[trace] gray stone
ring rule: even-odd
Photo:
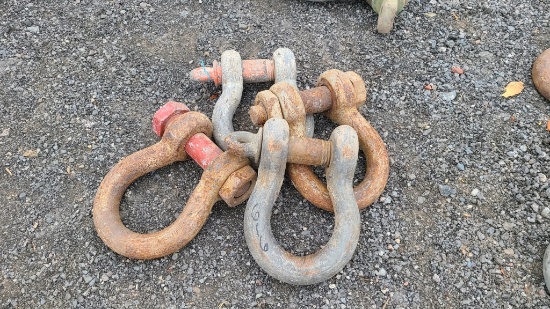
[[[456,98],[457,94],[457,92],[453,90],[454,91],[446,92],[442,92],[439,94],[442,99],[446,101],[452,101]]]
[[[442,196],[446,197],[454,195],[457,193],[457,190],[454,188],[447,185],[439,185],[439,191]]]
[[[39,27],[37,26],[30,26],[32,27],[27,27],[26,30],[32,33],[38,34],[40,31]]]

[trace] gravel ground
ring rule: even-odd
[[[423,0],[412,0],[396,21],[394,32],[384,37],[375,33],[376,16],[365,2],[315,3],[300,1],[183,0],[166,3],[159,1],[26,1],[0,0],[0,197],[0,306],[4,308],[129,308],[405,308],[550,308],[550,298],[544,288],[541,262],[550,231],[550,140],[545,126],[550,113],[548,102],[535,91],[529,73],[537,55],[550,46],[550,1],[544,0]],[[190,82],[187,73],[203,61],[209,65],[226,49],[236,49],[245,58],[268,58],[277,47],[289,47],[297,56],[300,89],[313,86],[318,75],[328,69],[354,70],[364,78],[368,88],[368,102],[360,110],[379,131],[387,145],[391,160],[390,178],[381,200],[362,212],[362,234],[354,258],[339,275],[321,284],[304,287],[291,286],[270,278],[253,262],[242,233],[244,204],[232,210],[219,202],[200,234],[179,252],[155,261],[131,261],[110,251],[97,236],[91,218],[92,199],[103,176],[124,156],[157,142],[150,123],[154,111],[169,99],[179,100],[211,117],[214,102],[211,98],[220,88]],[[139,232],[159,230],[176,218],[202,172],[194,162],[183,162],[155,172],[131,185],[121,206],[124,224]],[[273,231],[286,248],[299,255],[317,251],[331,236],[333,216],[308,204],[286,180],[272,218]],[[242,107],[235,118],[236,128],[254,131],[246,112],[256,93],[270,85],[246,86]],[[512,99],[501,98],[504,87],[511,81],[524,81],[525,91]],[[336,125],[317,114],[316,137],[327,138]],[[450,73],[453,65],[465,69],[462,75]],[[360,161],[357,172],[358,180],[365,167]]]

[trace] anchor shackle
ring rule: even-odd
[[[258,171],[258,180],[247,204],[244,218],[245,238],[251,254],[260,267],[270,275],[283,282],[298,285],[306,285],[318,283],[330,278],[342,270],[352,257],[358,242],[360,231],[360,214],[354,197],[352,184],[359,146],[356,132],[350,126],[341,126],[335,129],[331,137],[330,158],[326,174],[329,195],[334,204],[335,222],[333,233],[327,244],[316,253],[305,256],[296,256],[284,250],[274,237],[271,228],[272,208],[282,185],[286,163],[290,157],[299,158],[291,153],[295,151],[292,145],[287,122],[282,119],[269,119],[262,130],[261,151],[261,158]],[[229,143],[230,147],[238,153],[247,147],[240,148],[233,143]],[[230,136],[238,145],[238,139],[245,136]],[[305,163],[298,159],[298,163]]]
[[[281,82],[286,82],[297,88],[296,83],[297,74],[295,57],[292,51],[287,48],[279,48],[273,54],[273,60],[268,60],[264,59],[258,60],[241,60],[240,54],[233,50],[229,50],[222,53],[220,66],[216,61],[213,68],[202,67],[194,69],[189,73],[192,80],[203,82],[214,81],[216,85],[222,84],[222,92],[218,100],[215,105],[212,116],[213,128],[213,135],[216,142],[223,150],[227,150],[225,143],[226,136],[234,131],[233,124],[233,117],[242,97],[243,87],[243,83],[253,83],[270,81]],[[307,122],[307,127],[311,137],[313,133],[314,123],[313,117],[308,117]]]
[[[114,166],[104,178],[97,191],[92,211],[94,223],[99,236],[109,248],[121,255],[134,259],[154,259],[176,252],[193,239],[205,223],[213,206],[222,196],[225,201],[234,205],[241,203],[250,195],[255,182],[256,174],[246,158],[235,156],[215,148],[213,143],[208,138],[212,131],[212,124],[205,115],[197,112],[190,112],[184,104],[172,102],[167,104],[155,114],[154,131],[162,136],[161,142],[129,155]],[[146,234],[137,233],[126,228],[122,222],[119,211],[120,202],[128,186],[141,176],[177,161],[182,161],[188,158],[187,148],[190,155],[194,156],[205,170],[197,186],[189,198],[179,217],[167,227],[160,231]],[[204,145],[204,153],[196,150]]]
[[[253,124],[262,125],[268,118],[284,118],[289,122],[291,136],[304,136],[304,112],[325,112],[328,118],[341,125],[348,125],[355,129],[359,137],[360,148],[366,156],[366,169],[364,178],[354,189],[355,195],[359,208],[363,209],[375,202],[382,193],[389,177],[389,160],[386,148],[382,139],[375,129],[361,114],[356,108],[366,102],[366,90],[364,82],[360,76],[353,72],[344,72],[337,70],[329,70],[320,75],[318,87],[309,90],[298,92],[281,83],[273,85],[269,90],[258,93],[254,105],[250,110],[250,114]],[[328,211],[333,211],[333,206],[326,186],[313,172],[309,166],[291,164],[286,170],[293,183],[302,196],[316,206]]]

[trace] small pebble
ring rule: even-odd
[[[454,195],[457,193],[456,189],[453,188],[447,185],[439,185],[439,191],[442,196],[447,197],[453,195]]]
[[[85,283],[87,283],[87,284],[91,282],[94,278],[92,276],[88,275],[84,275],[83,278]]]
[[[485,239],[485,235],[482,233],[478,231],[477,230],[477,235],[479,239],[479,240],[483,240]]]
[[[38,34],[39,32],[40,31],[38,26],[30,26],[32,27],[27,27],[26,30],[32,33]]]
[[[441,98],[445,101],[453,101],[456,97],[457,96],[457,92],[455,91],[452,91],[448,92],[443,92],[439,94]]]

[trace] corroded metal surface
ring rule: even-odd
[[[224,150],[226,150],[226,146],[223,141],[228,134],[234,131],[232,122],[235,111],[240,103],[243,89],[242,64],[241,58],[238,52],[231,50],[223,52],[221,59],[223,75],[224,76],[222,88],[222,92],[214,108],[212,116],[212,120],[214,127],[214,131],[213,132],[216,143]]]
[[[254,105],[250,107],[249,112],[252,123],[258,125],[262,125],[270,118],[282,118],[277,115],[281,113],[276,95],[270,95],[271,91],[261,91],[256,98]],[[303,103],[307,116],[311,114],[324,112],[331,109],[333,100],[331,90],[325,86],[318,86],[310,89],[299,91],[299,95]],[[366,93],[364,94],[365,99],[356,101],[358,107],[364,104],[366,99]],[[364,89],[354,89],[360,94],[354,96],[360,98]],[[280,110],[273,112],[274,106]],[[264,103],[269,100],[273,102]]]
[[[275,65],[273,60],[267,59],[256,59],[252,60],[243,60],[241,71],[244,83],[260,83],[273,81],[275,78]],[[223,83],[223,73],[222,66],[215,60],[212,67],[200,67],[195,69],[190,72],[190,78],[195,81],[202,82],[213,82],[217,87]]]
[[[328,166],[331,161],[332,147],[331,143],[323,140],[306,137],[298,137],[290,136],[288,143],[288,153],[287,162],[301,165]],[[228,152],[238,156],[244,156],[253,160],[257,166],[260,160],[263,131],[263,128],[260,128],[259,132],[255,134],[248,132],[244,132],[240,131],[229,134],[226,140],[228,148]]]
[[[198,133],[191,137],[185,146],[185,151],[189,156],[193,158],[196,163],[204,169],[217,157],[223,152],[220,148],[211,141],[209,137],[202,133]]]
[[[329,118],[339,124],[346,124],[355,129],[359,137],[359,145],[366,158],[366,171],[364,179],[355,187],[354,192],[358,205],[362,209],[374,203],[382,193],[389,177],[389,159],[385,145],[379,134],[361,114],[356,107],[366,100],[366,90],[363,81],[360,76],[352,72],[343,72],[336,70],[331,70],[320,75],[319,86],[327,86],[331,91],[333,99],[333,105],[326,113]],[[294,183],[300,192],[313,203],[326,210],[331,210],[331,205],[327,190],[319,179],[312,172],[307,174],[297,175]],[[298,184],[297,179],[301,180]]]
[[[227,135],[235,130],[232,123],[234,114],[241,100],[244,82],[258,82],[275,81],[275,83],[282,82],[287,82],[296,88],[296,80],[297,74],[295,57],[291,50],[287,48],[279,48],[273,54],[273,60],[267,60],[263,59],[257,60],[242,60],[238,52],[232,50],[222,53],[221,66],[216,61],[213,68],[200,67],[194,70],[190,73],[192,79],[204,82],[212,80],[217,84],[222,81],[222,93],[215,106],[213,111],[212,120],[214,127],[213,135],[216,142],[223,150],[227,149],[224,141]],[[308,136],[313,136],[314,122],[313,116],[307,116],[307,128]]]
[[[326,141],[304,137],[295,137],[291,136],[289,143],[289,155],[286,162],[302,165],[327,166],[331,163],[332,144]]]
[[[177,251],[194,238],[206,221],[215,202],[220,199],[220,194],[224,187],[232,192],[225,193],[235,201],[244,201],[250,194],[255,181],[255,177],[250,177],[250,171],[255,174],[248,164],[248,160],[228,153],[222,153],[208,163],[199,183],[189,198],[179,217],[171,224],[162,230],[154,233],[142,234],[134,232],[125,227],[120,219],[119,208],[120,202],[128,186],[138,178],[148,173],[177,161],[183,161],[188,157],[185,151],[185,147],[190,139],[198,134],[212,135],[212,124],[205,115],[195,112],[188,112],[183,114],[178,114],[165,118],[162,140],[156,144],[132,154],[122,160],[110,170],[103,180],[98,190],[94,201],[93,212],[94,224],[99,236],[110,249],[124,256],[135,259],[155,259]]]
[[[550,100],[550,49],[547,49],[537,58],[533,65],[532,74],[532,78],[535,86],[540,93],[548,100]],[[544,279],[547,289],[550,289],[550,246],[548,246],[545,252],[543,259],[543,273]]]
[[[306,111],[299,92],[296,87],[291,84],[284,82],[280,82],[273,85],[268,91],[264,91],[258,94],[255,101],[255,106],[249,111],[253,122],[258,123],[258,121],[262,121],[273,118],[283,118],[288,122],[291,137],[301,138],[308,136],[306,116]],[[318,149],[313,147],[309,150],[314,150],[314,152],[309,152],[305,151],[302,155],[298,152],[294,152],[288,163],[287,168],[289,175],[298,172],[310,170],[309,166],[319,158],[314,156],[318,155],[325,156],[324,149]],[[264,112],[261,119],[254,118],[254,107]],[[306,151],[310,145],[303,139],[304,143],[300,145],[299,142],[294,143],[295,147],[303,147]],[[295,163],[303,160],[304,164],[297,164]]]
[[[231,75],[237,74],[241,76],[244,83],[261,83],[275,81],[284,81],[296,84],[296,66],[293,53],[288,48],[278,48],[273,55],[273,59],[265,59],[243,60],[235,73],[231,72]],[[225,65],[232,65],[223,61],[224,57],[222,53],[222,61],[221,65],[216,61],[213,62],[213,67],[200,67],[193,70],[189,73],[192,80],[200,82],[213,82],[218,86],[223,83],[227,73],[224,69]],[[234,51],[227,51],[233,53],[237,53]]]
[[[306,113],[310,114],[323,112],[331,108],[332,104],[332,97],[330,91],[327,87],[316,87],[306,90],[300,91],[300,96],[305,107]]]
[[[237,206],[246,200],[251,191],[251,185],[256,177],[256,173],[252,167],[247,166],[242,168],[240,172],[231,175],[220,191],[220,197],[231,207]],[[223,152],[217,145],[212,142],[208,136],[199,133],[190,137],[185,144],[185,152],[200,166],[204,169],[217,157]],[[175,116],[189,112],[189,108],[185,104],[171,101],[162,106],[155,114],[153,118],[153,130],[159,137],[163,136],[165,128]],[[209,130],[210,134],[212,134],[212,129]],[[248,194],[243,194],[243,192],[248,192]]]
[[[273,206],[281,187],[289,151],[289,129],[287,123],[281,119],[269,119],[264,127],[261,160],[258,175],[258,181],[252,194],[247,204],[244,221],[246,242],[253,257],[260,267],[272,276],[281,281],[292,284],[301,285],[314,284],[328,279],[338,273],[348,262],[352,258],[358,242],[360,231],[360,217],[358,207],[353,197],[352,184],[358,149],[357,135],[353,129],[347,126],[338,127],[331,136],[333,159],[327,170],[327,177],[330,196],[335,205],[335,226],[331,238],[323,248],[314,254],[303,256],[296,256],[284,250],[274,237],[271,229],[270,220]]]
[[[250,107],[249,113],[252,123],[259,125],[263,125],[268,119],[272,118],[276,118],[283,119],[283,114],[280,106],[278,97],[273,93],[269,90],[259,92],[256,96],[254,105]]]
[[[366,89],[363,81],[360,76],[352,72],[344,72],[337,70],[331,70],[322,74],[319,81],[319,87],[305,92],[300,92],[298,100],[295,95],[285,98],[281,95],[270,94],[266,91],[256,97],[255,106],[250,110],[251,120],[256,124],[260,125],[267,119],[275,117],[276,113],[271,112],[278,109],[273,107],[276,103],[275,99],[293,100],[298,104],[302,101],[306,111],[312,111],[317,112],[326,111],[327,116],[336,123],[349,125],[357,131],[359,137],[360,147],[366,157],[366,168],[365,177],[354,189],[356,199],[360,209],[367,207],[377,200],[385,188],[389,174],[389,160],[384,142],[376,131],[356,108],[366,102]],[[293,183],[300,193],[309,201],[318,207],[329,211],[333,210],[327,188],[312,171],[308,166],[293,165],[288,167],[287,172]],[[298,124],[303,122],[300,110],[296,109],[290,113],[293,117],[288,121],[291,128],[291,136],[303,136]],[[282,86],[272,87],[275,92],[281,92]],[[281,108],[282,115],[285,109]],[[285,93],[291,92],[287,89]]]
[[[533,65],[532,74],[532,78],[536,88],[547,100],[550,100],[550,49],[547,49],[537,58]]]

